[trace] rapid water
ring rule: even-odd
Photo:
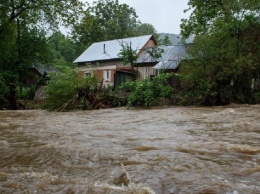
[[[260,105],[231,105],[224,107],[174,107],[151,109],[138,109],[128,110],[122,108],[88,111],[79,111],[62,113],[50,112],[40,110],[14,111],[0,111],[0,193],[7,194],[55,193],[62,194],[85,193],[89,194],[110,193],[149,194],[153,193],[164,194],[243,194],[260,193]]]

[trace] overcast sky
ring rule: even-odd
[[[122,4],[124,3],[134,8],[136,12],[139,17],[138,19],[143,23],[148,23],[152,24],[159,33],[170,33],[179,34],[180,32],[180,27],[181,19],[184,18],[188,18],[190,14],[190,12],[186,13],[183,12],[183,10],[188,8],[188,0],[119,0],[119,3]],[[91,6],[92,4],[93,0],[84,0],[90,3]]]

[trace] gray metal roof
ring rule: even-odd
[[[42,64],[32,64],[34,65],[30,68],[35,68],[38,72],[39,74],[44,75],[45,73],[47,74],[51,72],[58,72],[60,71],[56,68],[51,66],[47,66]]]
[[[119,59],[118,53],[119,55],[121,48],[122,50],[122,43],[127,44],[131,44],[132,49],[137,50],[138,50],[142,49],[147,42],[154,36],[152,35],[145,35],[147,36],[131,37],[132,38],[119,39],[107,41],[98,42],[94,43],[79,56],[74,62],[75,63],[86,62],[101,61],[106,60]]]
[[[178,66],[180,61],[160,61],[160,62],[156,64],[153,68],[158,69],[176,69]]]
[[[160,58],[154,58],[147,52],[142,53],[142,54],[137,60],[137,64],[146,63],[158,63],[152,68],[161,69],[176,69],[182,59],[187,59],[188,57],[186,50],[187,46],[188,45],[178,45],[174,46],[160,46],[159,48],[164,50]]]

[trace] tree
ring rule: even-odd
[[[137,29],[132,29],[136,31],[135,36],[139,36],[153,34],[156,40],[157,39],[159,38],[159,35],[153,25],[148,23],[139,23],[136,28]]]
[[[47,43],[47,35],[53,30],[57,29],[62,24],[67,26],[76,21],[82,7],[82,3],[77,0],[62,1],[46,0],[27,0],[29,1],[20,0],[16,1],[2,0],[0,3],[0,71],[5,73],[2,74],[4,81],[8,86],[10,81],[15,84],[21,83],[21,77],[26,68],[34,63],[40,62],[44,63],[48,60]]]
[[[99,0],[85,10],[83,18],[81,19],[79,23],[76,23],[73,29],[72,34],[77,43],[84,47],[88,46],[94,42],[97,42],[107,40],[118,39],[136,36],[142,35],[153,34],[156,32],[154,28],[151,24],[142,24],[139,20],[138,22],[138,17],[134,9],[126,4],[120,4],[118,0]]]
[[[67,36],[58,31],[59,32],[56,32],[49,37],[47,42],[48,46],[49,51],[50,49],[51,55],[51,59],[53,64],[59,66],[63,64],[66,66],[72,66],[73,64],[72,65],[73,60],[77,57],[76,48],[76,46],[74,42]]]
[[[47,47],[47,40],[45,32],[36,28],[27,28],[20,23],[19,26],[19,32],[16,32],[16,40],[11,36],[5,36],[5,40],[10,40],[10,42],[3,42],[1,45],[2,48],[8,48],[6,49],[1,49],[0,53],[1,57],[0,65],[0,69],[3,73],[4,80],[8,86],[10,82],[17,83],[21,84],[23,75],[25,75],[28,67],[33,64],[40,63],[48,63],[50,58],[50,53]]]
[[[171,45],[172,44],[170,40],[168,35],[166,35],[162,41],[162,45]]]
[[[120,57],[124,64],[130,64],[131,66],[132,72],[134,76],[135,80],[137,76],[135,69],[134,68],[136,61],[138,57],[138,50],[132,48],[131,43],[132,42],[120,42],[122,48],[120,51],[118,56]],[[161,57],[161,56],[164,51],[164,50],[158,47],[154,47],[152,48],[150,47],[145,50],[149,55],[151,57],[155,60],[156,60]]]
[[[191,50],[190,54],[194,59],[192,64],[188,64],[182,68],[185,75],[188,79],[191,87],[199,96],[203,96],[205,102],[209,104],[224,104],[234,100],[238,100],[242,102],[252,102],[253,91],[251,88],[251,80],[256,77],[257,72],[259,72],[259,55],[260,49],[259,45],[260,41],[259,35],[260,31],[259,24],[260,3],[259,0],[233,0],[229,1],[225,0],[212,0],[206,1],[190,0],[189,3],[193,11],[189,19],[184,19],[181,26],[183,38],[186,38],[193,34],[197,35]]]
[[[241,27],[241,22],[245,16],[250,15],[254,15],[259,18],[260,0],[209,0],[205,1],[197,0],[189,0],[189,9],[185,10],[186,11],[193,10],[189,18],[190,19],[182,19],[181,29],[181,33],[186,39],[191,35],[197,35],[209,32],[211,32],[215,24],[220,20],[226,23],[234,22],[236,28]]]
[[[131,42],[127,43],[129,42],[122,42],[120,43],[122,48],[119,53],[119,57],[120,57],[124,64],[130,64],[131,66],[132,72],[134,76],[134,78],[135,80],[137,76],[134,68],[135,63],[138,57],[137,52],[139,51],[132,49]]]
[[[23,1],[25,0],[12,1],[6,0],[2,0],[0,4],[0,8],[1,12],[0,17],[0,36],[8,29],[9,25],[11,25],[18,19],[25,21],[28,25],[32,26],[36,26],[39,28],[47,29],[47,27],[52,28],[56,28],[62,23],[68,25],[76,21],[78,16],[76,14],[80,12],[82,5],[81,1],[75,0],[61,1],[47,0],[39,0],[37,1],[33,0]]]
[[[84,12],[84,15],[80,22],[80,23],[75,24],[73,31],[73,35],[77,42],[81,42],[86,46],[94,42],[99,42],[97,41],[116,39],[123,38],[134,35],[132,29],[135,29],[138,23],[136,13],[134,9],[125,4],[119,4],[118,0],[102,0],[94,2],[93,6],[89,6]]]

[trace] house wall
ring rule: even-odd
[[[148,65],[146,66],[140,66],[135,68],[135,69],[138,73],[137,74],[137,80],[141,80],[146,79],[144,78],[150,79],[151,76],[157,75],[157,70],[152,68],[154,65],[150,66]],[[151,47],[155,47],[157,45],[155,41],[150,39],[144,46],[140,51],[138,54],[139,57],[147,48]]]
[[[87,64],[89,65],[85,65],[81,64],[78,68],[77,72],[79,77],[83,77],[87,75],[88,74],[92,74],[90,75],[96,74],[97,76],[103,84],[105,86],[113,86],[114,84],[114,75],[116,71],[116,70],[129,69],[131,68],[129,66],[125,66],[121,61],[104,61],[106,62],[102,62],[96,63],[98,62],[92,63]],[[109,77],[108,79],[105,79],[107,74],[107,70],[108,71]]]
[[[138,58],[145,50],[146,49],[150,47],[155,47],[157,45],[155,41],[150,39],[143,47],[139,52],[138,54]]]
[[[144,67],[140,67],[134,68],[138,71],[137,80],[142,80],[146,78],[150,80],[151,77],[157,75],[158,75],[158,70],[154,69],[153,66],[142,66]]]
[[[116,70],[127,71],[131,71],[131,67],[128,63],[128,65],[124,65],[123,62],[118,59],[116,60],[112,61],[104,61],[88,63],[89,64],[79,63],[78,66],[78,75],[79,77],[83,77],[87,75],[88,74],[93,74],[95,71],[97,75],[101,82],[106,86],[113,86],[114,82],[114,75],[116,71]],[[151,74],[152,75],[156,75],[156,70],[151,67],[147,66],[149,67],[139,67],[134,69],[138,71],[138,75],[137,79],[142,79],[146,78],[150,79]],[[149,40],[138,53],[139,57],[146,48],[151,47],[157,46],[155,40]],[[107,75],[106,71],[109,70],[109,79],[104,79]]]
[[[88,73],[92,74],[95,72],[98,77],[103,83],[106,86],[113,86],[114,84],[114,75],[116,71],[117,70],[123,71],[127,71],[131,72],[131,68],[130,64],[126,65],[119,61],[114,61],[116,62],[105,62],[99,63],[97,67],[96,65],[98,64],[89,64],[88,66],[82,66],[78,68],[78,73],[79,77],[83,77]],[[158,70],[154,69],[153,67],[154,65],[150,65],[138,67],[133,68],[137,71],[137,80],[142,80],[146,78],[148,79],[152,76],[158,75]],[[104,77],[104,71],[107,71],[105,70],[110,70],[110,75],[111,75],[109,80],[105,80]]]

